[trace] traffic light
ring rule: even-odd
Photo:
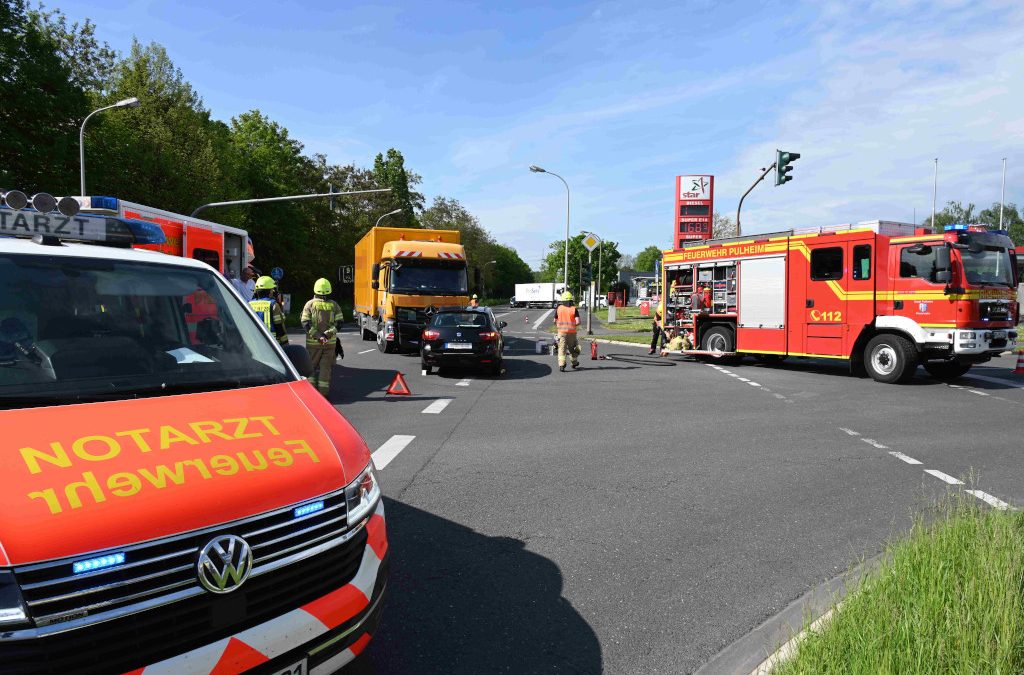
[[[793,170],[791,163],[800,158],[801,154],[797,153],[777,150],[776,171],[775,185],[778,186],[794,179],[789,173]]]

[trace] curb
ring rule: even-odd
[[[882,562],[882,553],[812,589],[751,631],[725,648],[693,673],[696,675],[767,675],[776,665],[790,656],[805,635],[805,620],[809,618],[812,627],[820,625],[831,615],[834,606],[845,597],[851,582],[855,582],[865,574],[875,571]]]

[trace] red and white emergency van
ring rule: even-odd
[[[278,346],[225,279],[205,262],[132,247],[162,244],[165,233],[152,222],[89,214],[70,216],[0,207],[0,430],[0,669],[5,675],[113,673],[333,673],[365,648],[378,624],[387,581],[388,547],[381,494],[369,450],[357,432],[302,376],[312,370],[303,346]],[[191,297],[200,291],[216,309],[193,322]]]
[[[229,277],[239,277],[243,268],[251,264],[253,257],[252,244],[246,230],[131,202],[108,196],[86,196],[76,198],[84,214],[112,216],[123,219],[147,221],[158,225],[164,234],[165,241],[158,244],[142,244],[138,247],[158,251],[172,255],[200,260]]]
[[[899,382],[911,378],[920,362],[933,377],[955,378],[1015,345],[1020,307],[1016,298],[1017,256],[1008,234],[968,225],[950,226],[945,233],[932,233],[909,224],[878,220],[727,239],[698,241],[663,253],[663,287],[672,291],[666,301],[666,318],[693,331],[695,343],[708,352],[751,354],[765,361],[792,356],[848,360],[854,373],[863,370],[880,382]],[[690,296],[700,287],[710,289],[711,305],[693,313]]]

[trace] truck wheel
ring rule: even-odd
[[[378,330],[376,337],[377,346],[380,353],[392,353],[395,351],[393,343],[389,342],[385,339],[385,335],[384,326],[382,325]]]
[[[898,335],[883,334],[876,336],[869,341],[865,348],[864,365],[871,378],[881,383],[903,383],[912,378],[915,372],[918,361],[918,356],[914,345],[907,339]]]
[[[734,351],[733,336],[732,331],[722,326],[715,326],[707,331],[703,336],[702,347],[704,351],[722,353]]]
[[[957,379],[967,373],[971,368],[973,364],[960,361],[954,359],[949,361],[931,362],[927,362],[923,364],[926,371],[935,378],[944,381]]]

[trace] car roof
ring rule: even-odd
[[[454,306],[446,306],[438,308],[437,313],[461,313],[468,312],[487,313],[488,308],[484,307]]]

